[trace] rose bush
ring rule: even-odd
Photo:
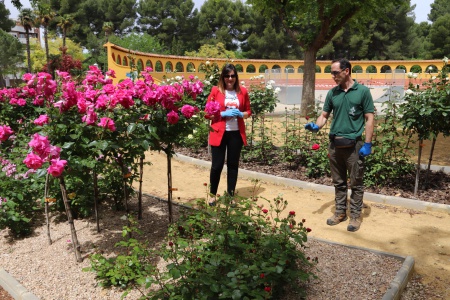
[[[42,204],[47,196],[57,198],[55,209],[62,210],[63,206],[58,184],[50,179],[48,183],[48,193],[44,196],[45,175],[48,173],[55,177],[64,176],[68,192],[77,195],[71,199],[72,210],[77,215],[88,215],[92,212],[95,194],[102,198],[114,198],[117,206],[124,201],[119,195],[125,195],[130,192],[132,178],[137,176],[137,158],[143,157],[148,149],[161,150],[173,154],[173,145],[179,142],[196,128],[202,118],[193,118],[200,112],[195,103],[196,96],[202,93],[203,83],[193,77],[159,85],[155,84],[149,69],[141,73],[142,77],[135,81],[127,79],[115,85],[111,82],[114,74],[111,70],[104,74],[95,66],[91,66],[82,81],[75,80],[66,72],[58,72],[55,79],[48,73],[28,74],[23,75],[25,83],[23,87],[0,90],[0,118],[2,122],[0,129],[0,156],[3,163],[8,165],[8,172],[2,171],[1,197],[14,205],[15,212],[10,221],[2,220],[3,228],[14,221],[19,222],[15,214],[22,216],[22,227],[28,227],[27,223],[37,208],[35,203]],[[19,194],[7,187],[15,185],[19,179],[23,184],[33,186],[37,191]],[[93,176],[103,175],[99,185],[94,187]],[[124,177],[131,169],[133,176],[128,182]],[[8,215],[3,214],[4,218],[9,219]],[[98,193],[94,193],[94,189],[98,189]]]

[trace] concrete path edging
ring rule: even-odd
[[[426,211],[430,211],[450,213],[450,205],[436,203],[432,203],[423,201],[400,197],[383,195],[365,192],[364,195],[364,199],[368,201],[395,206],[400,206],[405,208]],[[282,185],[315,190],[321,192],[334,193],[334,187],[286,178],[268,174],[260,173],[243,169],[239,169],[239,176],[262,180],[264,181]],[[211,166],[211,162],[198,159],[179,154],[175,154],[174,158],[180,161],[194,164],[200,166],[209,168]],[[226,173],[226,164],[223,169]],[[444,167],[440,167],[442,171]]]
[[[0,285],[16,300],[40,300],[36,296],[31,293],[14,278],[2,268],[0,268]]]

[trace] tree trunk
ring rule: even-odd
[[[140,161],[139,166],[140,170],[139,181],[138,202],[138,220],[142,220],[142,193],[143,175],[143,167],[145,155],[144,155],[140,157]]]
[[[27,60],[27,72],[30,73],[31,73],[31,53],[30,46],[29,31],[27,27],[26,29],[26,42]]]
[[[435,137],[434,136],[432,143],[431,149],[430,151],[429,160],[427,168],[427,170],[424,182],[424,188],[427,188],[428,186],[428,178],[430,170],[433,154],[437,138]]]
[[[168,196],[168,200],[169,218],[169,222],[172,223],[173,223],[172,200],[172,190],[173,192],[172,185],[172,180],[171,163],[172,153],[171,155],[170,151],[166,151],[167,163],[167,168]]]
[[[60,182],[60,187],[64,204],[69,225],[71,230],[72,244],[74,249],[75,255],[77,262],[82,262],[83,259],[82,259],[80,247],[77,237],[76,228],[75,230],[74,222],[71,211],[70,204],[68,200],[66,187],[65,184],[64,178],[62,176],[59,178]]]
[[[49,49],[48,40],[48,30],[46,26],[44,26],[44,39],[45,49],[46,59],[47,69],[47,73],[51,74],[52,73],[50,69]]]
[[[315,79],[316,57],[317,51],[309,47],[305,52],[304,67],[303,88],[302,93],[301,108],[300,113],[303,117],[307,116],[312,115],[315,109]]]
[[[420,140],[419,142],[418,159],[416,170],[416,177],[414,191],[414,198],[417,198],[417,194],[418,190],[420,173],[421,166],[420,166],[422,151],[423,140]]]

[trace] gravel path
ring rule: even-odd
[[[82,271],[82,268],[89,267],[88,255],[97,250],[107,254],[115,255],[113,246],[121,237],[121,230],[126,221],[119,219],[124,213],[106,209],[101,214],[101,233],[97,233],[94,221],[77,220],[75,224],[82,249],[84,262],[76,263],[71,243],[71,237],[68,224],[63,220],[53,217],[51,227],[52,245],[48,244],[45,226],[38,227],[32,237],[12,241],[5,230],[0,233],[0,265],[30,291],[41,299],[69,300],[74,299],[120,299],[122,291],[115,289],[104,289],[96,285],[94,273]],[[319,262],[316,273],[320,278],[311,282],[307,287],[309,295],[308,299],[360,299],[363,294],[365,299],[381,299],[402,263],[396,259],[346,247],[333,245],[311,240],[307,252],[312,257],[318,257]],[[142,238],[147,239],[151,245],[156,245],[163,239],[168,222],[167,217],[167,204],[148,197],[144,197],[145,210],[143,219],[140,223],[140,229],[144,231]],[[138,299],[141,294],[137,291],[133,291],[124,299]],[[284,299],[298,299],[294,293]],[[176,214],[179,208],[175,206]],[[422,299],[414,297],[408,299]]]

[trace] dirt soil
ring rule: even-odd
[[[295,210],[299,219],[305,218],[312,231],[311,236],[349,245],[358,246],[396,254],[404,256],[413,256],[415,260],[415,270],[421,283],[434,293],[422,299],[450,299],[450,288],[448,284],[450,280],[450,222],[449,213],[441,212],[417,211],[400,207],[379,204],[367,201],[363,210],[363,222],[359,231],[351,233],[346,230],[347,222],[331,227],[326,224],[326,219],[334,213],[334,195],[332,194],[264,182],[256,189],[250,178],[239,178],[236,191],[241,196],[248,197],[256,194],[261,198],[272,199],[280,195],[290,203],[286,211]],[[209,183],[209,169],[174,159],[172,165],[173,199],[178,202],[194,204],[195,199],[206,197],[206,190],[203,183]],[[153,165],[145,165],[144,171],[143,192],[167,199],[167,161],[165,155],[155,152],[148,152],[145,159]],[[447,187],[446,193],[438,202],[449,204],[450,180],[445,176]],[[226,174],[222,174],[219,191],[226,191]],[[434,202],[431,194],[427,199]],[[258,170],[264,172],[264,168]],[[240,166],[245,168],[249,166]]]

